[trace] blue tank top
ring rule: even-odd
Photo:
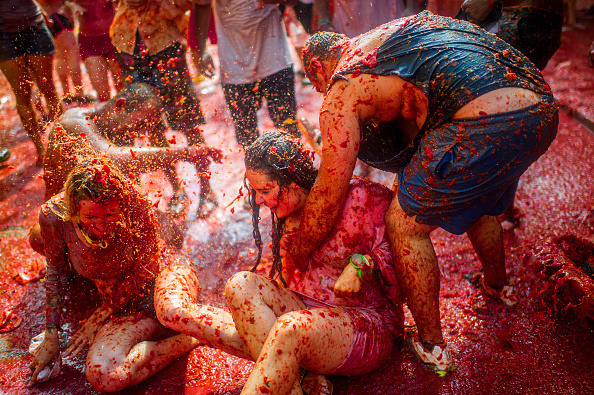
[[[421,138],[430,130],[449,120],[454,113],[474,99],[493,90],[509,87],[524,88],[544,95],[552,93],[539,71],[523,54],[502,40],[470,23],[436,15],[426,11],[409,17],[405,24],[384,41],[378,48],[377,62],[359,61],[332,76],[333,80],[345,79],[345,75],[357,72],[380,75],[396,75],[420,88],[428,98],[428,111],[426,123],[410,145],[402,143],[395,121],[361,124],[362,140],[358,157],[373,166],[390,171],[395,171],[408,163]],[[389,162],[388,167],[382,167],[379,162]]]

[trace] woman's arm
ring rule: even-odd
[[[61,279],[68,267],[67,245],[57,226],[61,220],[48,207],[53,203],[47,202],[42,208],[39,215],[40,231],[44,242],[47,269],[44,283],[46,295],[46,323],[45,336],[43,341],[33,354],[33,359],[29,366],[33,373],[28,385],[32,385],[36,382],[38,374],[49,364],[55,363],[60,355],[59,342],[60,310],[63,299],[63,290],[61,286]]]

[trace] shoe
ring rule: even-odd
[[[210,192],[205,195],[201,193],[200,198],[199,204],[196,213],[196,218],[204,218],[210,215],[218,205],[218,203],[214,194],[211,190]]]
[[[485,283],[484,278],[479,272],[475,274],[469,274],[464,276],[464,278],[476,287],[480,289],[485,293],[492,298],[500,301],[506,305],[510,307],[515,306],[519,300],[515,288],[509,283],[500,289],[495,288]]]
[[[4,149],[0,149],[0,169],[7,167],[8,165],[3,162],[7,162],[11,155],[9,150],[6,148],[2,148]]]
[[[188,199],[187,196],[183,190],[179,190],[172,196],[168,204],[168,212],[174,215],[179,215],[183,213],[188,203]]]
[[[482,280],[482,288],[486,294],[495,299],[499,300],[509,307],[515,306],[518,302],[517,293],[514,287],[509,284],[504,286],[500,289],[493,288],[485,283],[483,278]]]
[[[455,369],[452,357],[446,343],[432,344],[432,350],[427,350],[418,337],[418,335],[412,335],[409,339],[411,351],[419,358],[421,362],[429,367],[438,375],[443,377]]]

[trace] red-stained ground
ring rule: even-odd
[[[563,111],[557,138],[547,153],[525,173],[520,183],[516,204],[521,214],[521,226],[506,234],[507,265],[521,300],[517,306],[509,308],[490,300],[465,280],[463,276],[478,272],[480,265],[467,238],[436,231],[433,238],[442,273],[441,306],[444,333],[455,357],[457,371],[442,379],[399,350],[377,371],[362,377],[332,377],[335,394],[406,394],[542,393],[586,394],[594,392],[594,334],[592,320],[584,317],[593,314],[594,282],[575,267],[574,261],[592,261],[594,233],[594,134]],[[23,321],[15,330],[0,334],[0,394],[98,394],[85,380],[83,356],[65,362],[61,375],[52,381],[29,389],[24,385],[29,373],[26,352],[30,338],[42,331],[44,324],[44,295],[42,282],[36,281],[22,285],[15,281],[44,261],[28,247],[27,231],[35,222],[43,194],[42,171],[34,166],[34,148],[23,131],[14,107],[14,99],[4,77],[0,77],[0,145],[11,148],[10,168],[0,171],[0,305],[2,312],[11,312]],[[238,194],[243,178],[242,154],[234,140],[230,119],[219,87],[202,98],[207,120],[205,135],[208,142],[223,149],[226,157],[222,165],[212,165],[213,181],[221,206],[208,220],[196,221],[188,215],[188,231],[184,249],[200,269],[203,288],[202,302],[222,306],[222,286],[232,273],[249,267],[254,254],[249,213],[242,209],[241,200],[224,209]],[[251,363],[205,347],[199,347],[146,382],[121,392],[125,394],[238,394],[251,368]],[[594,20],[581,18],[577,27],[564,32],[562,46],[544,72],[560,104],[581,119],[594,121],[594,69],[587,68],[586,51],[594,37]],[[76,280],[64,314],[67,330],[90,314],[97,300],[91,283]],[[315,124],[321,99],[312,89],[298,84],[299,113]],[[160,173],[143,176],[143,185],[155,200],[160,190],[168,198],[172,191]],[[189,194],[192,198],[198,189],[192,168],[181,165]],[[371,178],[390,185],[392,176],[374,171]],[[270,121],[263,115],[263,128],[272,128]],[[193,201],[190,212],[197,206]]]

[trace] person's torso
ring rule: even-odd
[[[80,1],[80,5],[87,10],[79,17],[80,27],[80,34],[91,36],[95,36],[109,33],[109,29],[114,17],[115,13],[111,0],[86,0]]]
[[[338,221],[324,240],[308,259],[308,266],[306,270],[296,275],[289,288],[294,290],[313,299],[336,306],[364,306],[372,308],[388,303],[386,293],[382,288],[377,276],[372,281],[364,283],[363,287],[359,293],[351,298],[340,298],[335,295],[333,290],[336,282],[340,276],[353,253],[368,254],[385,240],[385,229],[384,216],[392,197],[391,191],[380,185],[365,180],[355,179],[351,183],[345,204]],[[296,230],[283,236],[283,246],[293,238]]]
[[[281,13],[276,5],[267,5],[259,9],[255,0],[215,0],[214,5],[221,74],[221,82],[229,84],[243,84],[253,82],[273,74],[288,67],[292,64],[285,30]]]
[[[428,100],[428,113],[424,128],[430,129],[449,119],[458,110],[481,95],[501,88],[514,87],[524,88],[542,94],[550,94],[550,89],[536,67],[518,51],[503,41],[469,23],[435,15],[428,12],[423,12],[400,21],[401,26],[380,45],[374,58],[343,65],[333,77],[334,80],[355,72],[383,75],[395,75],[413,84],[423,91]]]

